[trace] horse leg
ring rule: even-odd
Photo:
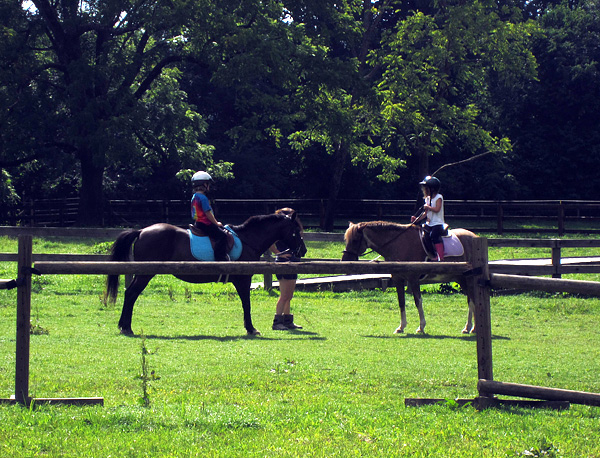
[[[120,319],[118,325],[122,334],[130,336],[134,335],[131,327],[133,308],[137,299],[153,277],[153,275],[135,275],[130,285],[126,289],[124,296],[124,302]]]
[[[406,327],[407,323],[406,317],[405,302],[405,289],[406,281],[402,278],[395,278],[394,276],[393,281],[396,286],[400,311],[401,315],[401,321],[400,326],[396,329],[394,333],[403,333]]]
[[[260,335],[261,333],[252,324],[251,312],[250,289],[252,276],[238,276],[231,280],[241,300],[242,304],[244,319],[244,326],[248,335]]]
[[[473,320],[474,314],[474,305],[471,299],[469,297],[468,302],[468,314],[467,321],[463,330],[462,331],[463,334],[475,333],[474,318]]]
[[[412,290],[413,294],[414,301],[418,311],[420,322],[420,324],[415,333],[424,333],[424,329],[426,324],[422,302],[422,296],[420,290],[420,286],[418,281],[410,281],[409,279],[409,284]]]
[[[472,289],[470,285],[466,283],[460,283],[463,290],[467,292],[468,312],[467,321],[464,328],[462,331],[463,334],[475,333],[474,321],[473,316],[474,318],[474,312],[475,308],[473,298],[473,293]]]

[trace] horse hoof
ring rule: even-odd
[[[248,331],[247,335],[248,334],[250,336],[260,336],[261,334],[260,330],[254,329],[252,331]]]
[[[424,334],[424,329],[420,328],[418,328],[415,332],[418,334]]]
[[[130,329],[125,329],[121,328],[120,332],[122,335],[129,336],[134,336],[134,334],[132,330]]]
[[[394,334],[400,334],[404,333],[404,330],[403,329],[399,327],[400,328],[397,328],[394,332]]]

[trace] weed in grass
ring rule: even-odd
[[[441,294],[447,295],[456,294],[462,293],[462,289],[459,284],[455,282],[450,282],[452,283],[443,283],[439,285],[438,292]]]
[[[35,320],[30,320],[30,335],[48,335],[49,331],[43,327],[41,326],[39,318],[39,307],[36,302],[35,305],[35,312],[34,314]]]
[[[446,399],[446,400],[438,402],[439,405],[445,406],[451,410],[454,411],[466,408],[470,408],[472,405],[471,401],[461,405],[460,403],[453,399]]]
[[[171,302],[175,302],[175,295],[174,288],[171,286],[170,285],[167,289],[167,294]]]
[[[556,458],[561,457],[560,450],[550,443],[543,441],[539,447],[534,447],[528,450],[526,450],[518,454],[518,456],[528,457],[535,458]]]
[[[46,329],[37,323],[30,322],[30,334],[33,335],[48,335],[50,331]]]
[[[140,402],[143,407],[149,407],[150,405],[149,387],[151,381],[157,380],[161,378],[156,375],[154,370],[150,370],[148,362],[147,357],[150,353],[146,345],[146,337],[142,329],[141,338],[141,373],[140,377],[142,389],[142,397],[140,398]]]

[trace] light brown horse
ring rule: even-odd
[[[368,248],[383,256],[386,261],[413,262],[420,262],[425,261],[427,256],[420,239],[420,228],[413,224],[399,224],[381,221],[351,223],[345,233],[345,249],[343,254],[342,261],[356,261]],[[469,333],[474,331],[474,324],[473,317],[474,307],[473,294],[463,275],[438,275],[421,279],[419,273],[413,274],[392,274],[392,279],[397,287],[401,317],[401,323],[394,333],[403,333],[407,324],[404,300],[404,283],[408,283],[409,287],[413,294],[415,304],[419,314],[420,324],[416,332],[423,333],[426,323],[422,303],[420,284],[431,283],[457,282],[467,294],[468,300],[468,313],[467,322],[462,332]],[[477,238],[475,234],[464,229],[455,229],[451,231],[462,241],[465,252],[462,256],[445,257],[444,262],[463,262],[470,257],[468,252],[471,243],[464,243],[466,239]]]

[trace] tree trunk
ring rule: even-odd
[[[349,152],[346,145],[342,140],[336,147],[334,155],[334,161],[330,185],[328,198],[325,210],[324,227],[321,228],[326,231],[332,231],[334,227],[334,223],[336,204],[337,199],[340,190],[342,178]]]
[[[89,151],[80,154],[81,174],[81,181],[80,200],[78,214],[77,225],[82,227],[87,226],[102,227],[104,219],[103,216],[104,203],[103,194],[103,176],[105,168],[105,161],[103,157],[99,157],[102,153],[94,154]]]

